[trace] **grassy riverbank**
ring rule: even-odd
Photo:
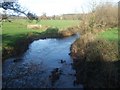
[[[116,28],[112,28],[114,29],[109,29],[106,31],[99,34],[98,37],[99,38],[107,40],[111,42],[111,41],[115,41],[118,42],[118,29]]]
[[[43,32],[45,30],[40,29],[36,30],[32,29],[27,29],[27,24],[36,24],[33,22],[34,23],[30,23],[26,20],[21,19],[19,20],[14,20],[11,22],[3,22],[2,30],[3,40],[3,45],[8,45],[9,43],[14,44],[16,40],[23,37],[23,38],[26,37],[26,34],[31,33],[38,33],[38,34]],[[45,26],[54,27],[58,27],[56,28],[61,29],[65,28],[79,24],[79,21],[75,20],[77,21],[71,20],[42,20],[44,21],[40,21],[38,24]],[[22,35],[24,36],[21,36]]]
[[[91,33],[86,33],[86,34],[81,36],[81,38],[75,41],[71,48],[71,56],[73,57],[74,61],[74,65],[76,69],[77,75],[77,83],[81,83],[85,86],[83,87],[103,88],[119,87],[120,83],[119,84],[120,76],[120,68],[119,63],[120,65],[120,60],[118,50],[118,29],[114,28],[112,29],[108,29],[103,32],[100,32],[96,35]]]
[[[5,59],[9,57],[14,55],[15,57],[18,54],[22,53],[26,50],[28,46],[34,39],[45,38],[49,37],[51,38],[58,37],[58,33],[59,31],[64,29],[64,30],[69,27],[74,26],[80,23],[78,22],[80,21],[74,20],[43,20],[37,23],[39,25],[50,27],[46,30],[44,28],[38,29],[28,29],[27,26],[29,24],[35,24],[34,20],[32,23],[31,21],[31,23],[26,20],[22,19],[16,19],[18,20],[14,20],[11,22],[3,22],[2,25],[2,50],[3,54],[2,52],[3,59]]]

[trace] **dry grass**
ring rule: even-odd
[[[71,47],[71,56],[72,56],[74,60],[74,64],[77,72],[77,79],[79,83],[83,83],[85,87],[95,87],[93,88],[100,87],[102,88],[107,87],[107,88],[114,87],[119,87],[120,83],[119,82],[120,77],[119,79],[120,71],[119,73],[120,67],[116,65],[119,63],[118,56],[118,44],[116,43],[112,43],[105,40],[97,39],[94,37],[96,36],[91,33],[90,33],[83,35],[80,39],[76,40],[74,44]]]
[[[99,87],[103,88],[105,87],[109,88],[114,87],[119,87],[120,85],[119,81],[120,79],[120,65],[118,49],[118,43],[116,42],[111,42],[101,39],[97,39],[96,36],[101,32],[103,32],[109,28],[118,26],[117,25],[117,7],[112,5],[113,4],[105,3],[106,4],[99,5],[96,7],[94,12],[91,12],[87,14],[84,14],[81,22],[79,26],[79,30],[81,37],[74,42],[71,47],[71,55],[74,61],[74,65],[76,70],[77,76],[77,82],[84,84],[85,87],[95,87],[93,88]],[[110,35],[109,37],[111,37]]]
[[[59,33],[61,37],[66,37],[71,36],[76,34],[78,30],[78,27],[70,27],[64,30],[60,30]]]
[[[42,26],[44,25],[32,24],[28,24],[27,27],[27,29],[31,29],[32,31],[32,29],[37,30],[45,30],[51,26],[45,26],[47,25]]]

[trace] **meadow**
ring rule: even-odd
[[[16,19],[12,20],[12,22],[3,22],[2,25],[2,41],[3,55],[6,57],[4,53],[7,51],[8,52],[7,54],[11,53],[12,52],[13,52],[15,47],[17,48],[19,47],[16,47],[16,43],[20,42],[19,43],[22,41],[22,42],[26,40],[27,43],[27,40],[26,39],[39,36],[40,38],[45,37],[56,37],[57,33],[56,29],[58,30],[62,30],[69,27],[74,26],[79,24],[79,21],[77,20],[41,20],[36,24],[40,25],[45,26],[52,27],[54,28],[52,32],[52,29],[47,31],[46,33],[44,29],[28,29],[27,26],[29,24],[35,24],[37,23],[35,21],[31,21],[23,19]]]
[[[113,29],[109,29],[106,31],[101,33],[96,37],[99,38],[104,39],[108,41],[113,41],[118,42],[118,29],[116,28],[111,28]]]
[[[8,45],[10,43],[14,43],[17,39],[22,38],[26,38],[23,36],[24,37],[18,35],[24,34],[26,36],[27,33],[34,32],[40,33],[44,31],[44,30],[39,29],[37,30],[31,29],[27,29],[27,24],[35,24],[34,20],[32,23],[30,23],[26,20],[21,19],[19,20],[15,20],[11,22],[3,22],[2,30],[3,40],[3,45]],[[79,21],[75,20],[42,20],[38,23],[36,23],[44,26],[45,24],[45,26],[56,27],[60,29],[66,28],[72,26],[79,24]]]

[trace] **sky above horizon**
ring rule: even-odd
[[[110,2],[112,1],[110,0],[18,0],[18,1],[21,5],[21,6],[26,8],[32,12],[37,14],[38,15],[43,15],[41,14],[46,13],[47,16],[56,15],[58,15],[70,13],[80,13],[84,11],[84,12],[88,12],[90,9],[90,3],[94,1],[98,4],[104,2]],[[119,0],[114,0],[111,2],[113,2],[117,3]]]
[[[49,16],[54,15],[58,15],[70,13],[80,13],[84,11],[84,12],[88,12],[90,10],[89,6],[90,8],[90,3],[94,1],[98,4],[98,3],[105,2],[110,2],[112,1],[110,0],[20,0],[18,1],[22,4],[21,5],[27,8],[33,12],[34,12],[38,15],[43,15],[41,14],[45,13]],[[112,2],[116,2],[116,3],[120,0],[113,0]]]

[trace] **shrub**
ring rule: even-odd
[[[77,81],[80,83],[84,84],[85,87],[95,87],[93,88],[99,87],[103,88],[105,87],[109,88],[114,87],[119,87],[120,83],[119,82],[120,78],[119,78],[120,73],[120,69],[118,57],[119,56],[118,52],[117,43],[112,43],[105,40],[99,40],[92,38],[91,39],[92,34],[87,34],[89,35],[83,35],[80,39],[76,40],[74,44],[71,47],[71,55],[73,58],[74,62],[74,66],[76,70],[77,77]]]

